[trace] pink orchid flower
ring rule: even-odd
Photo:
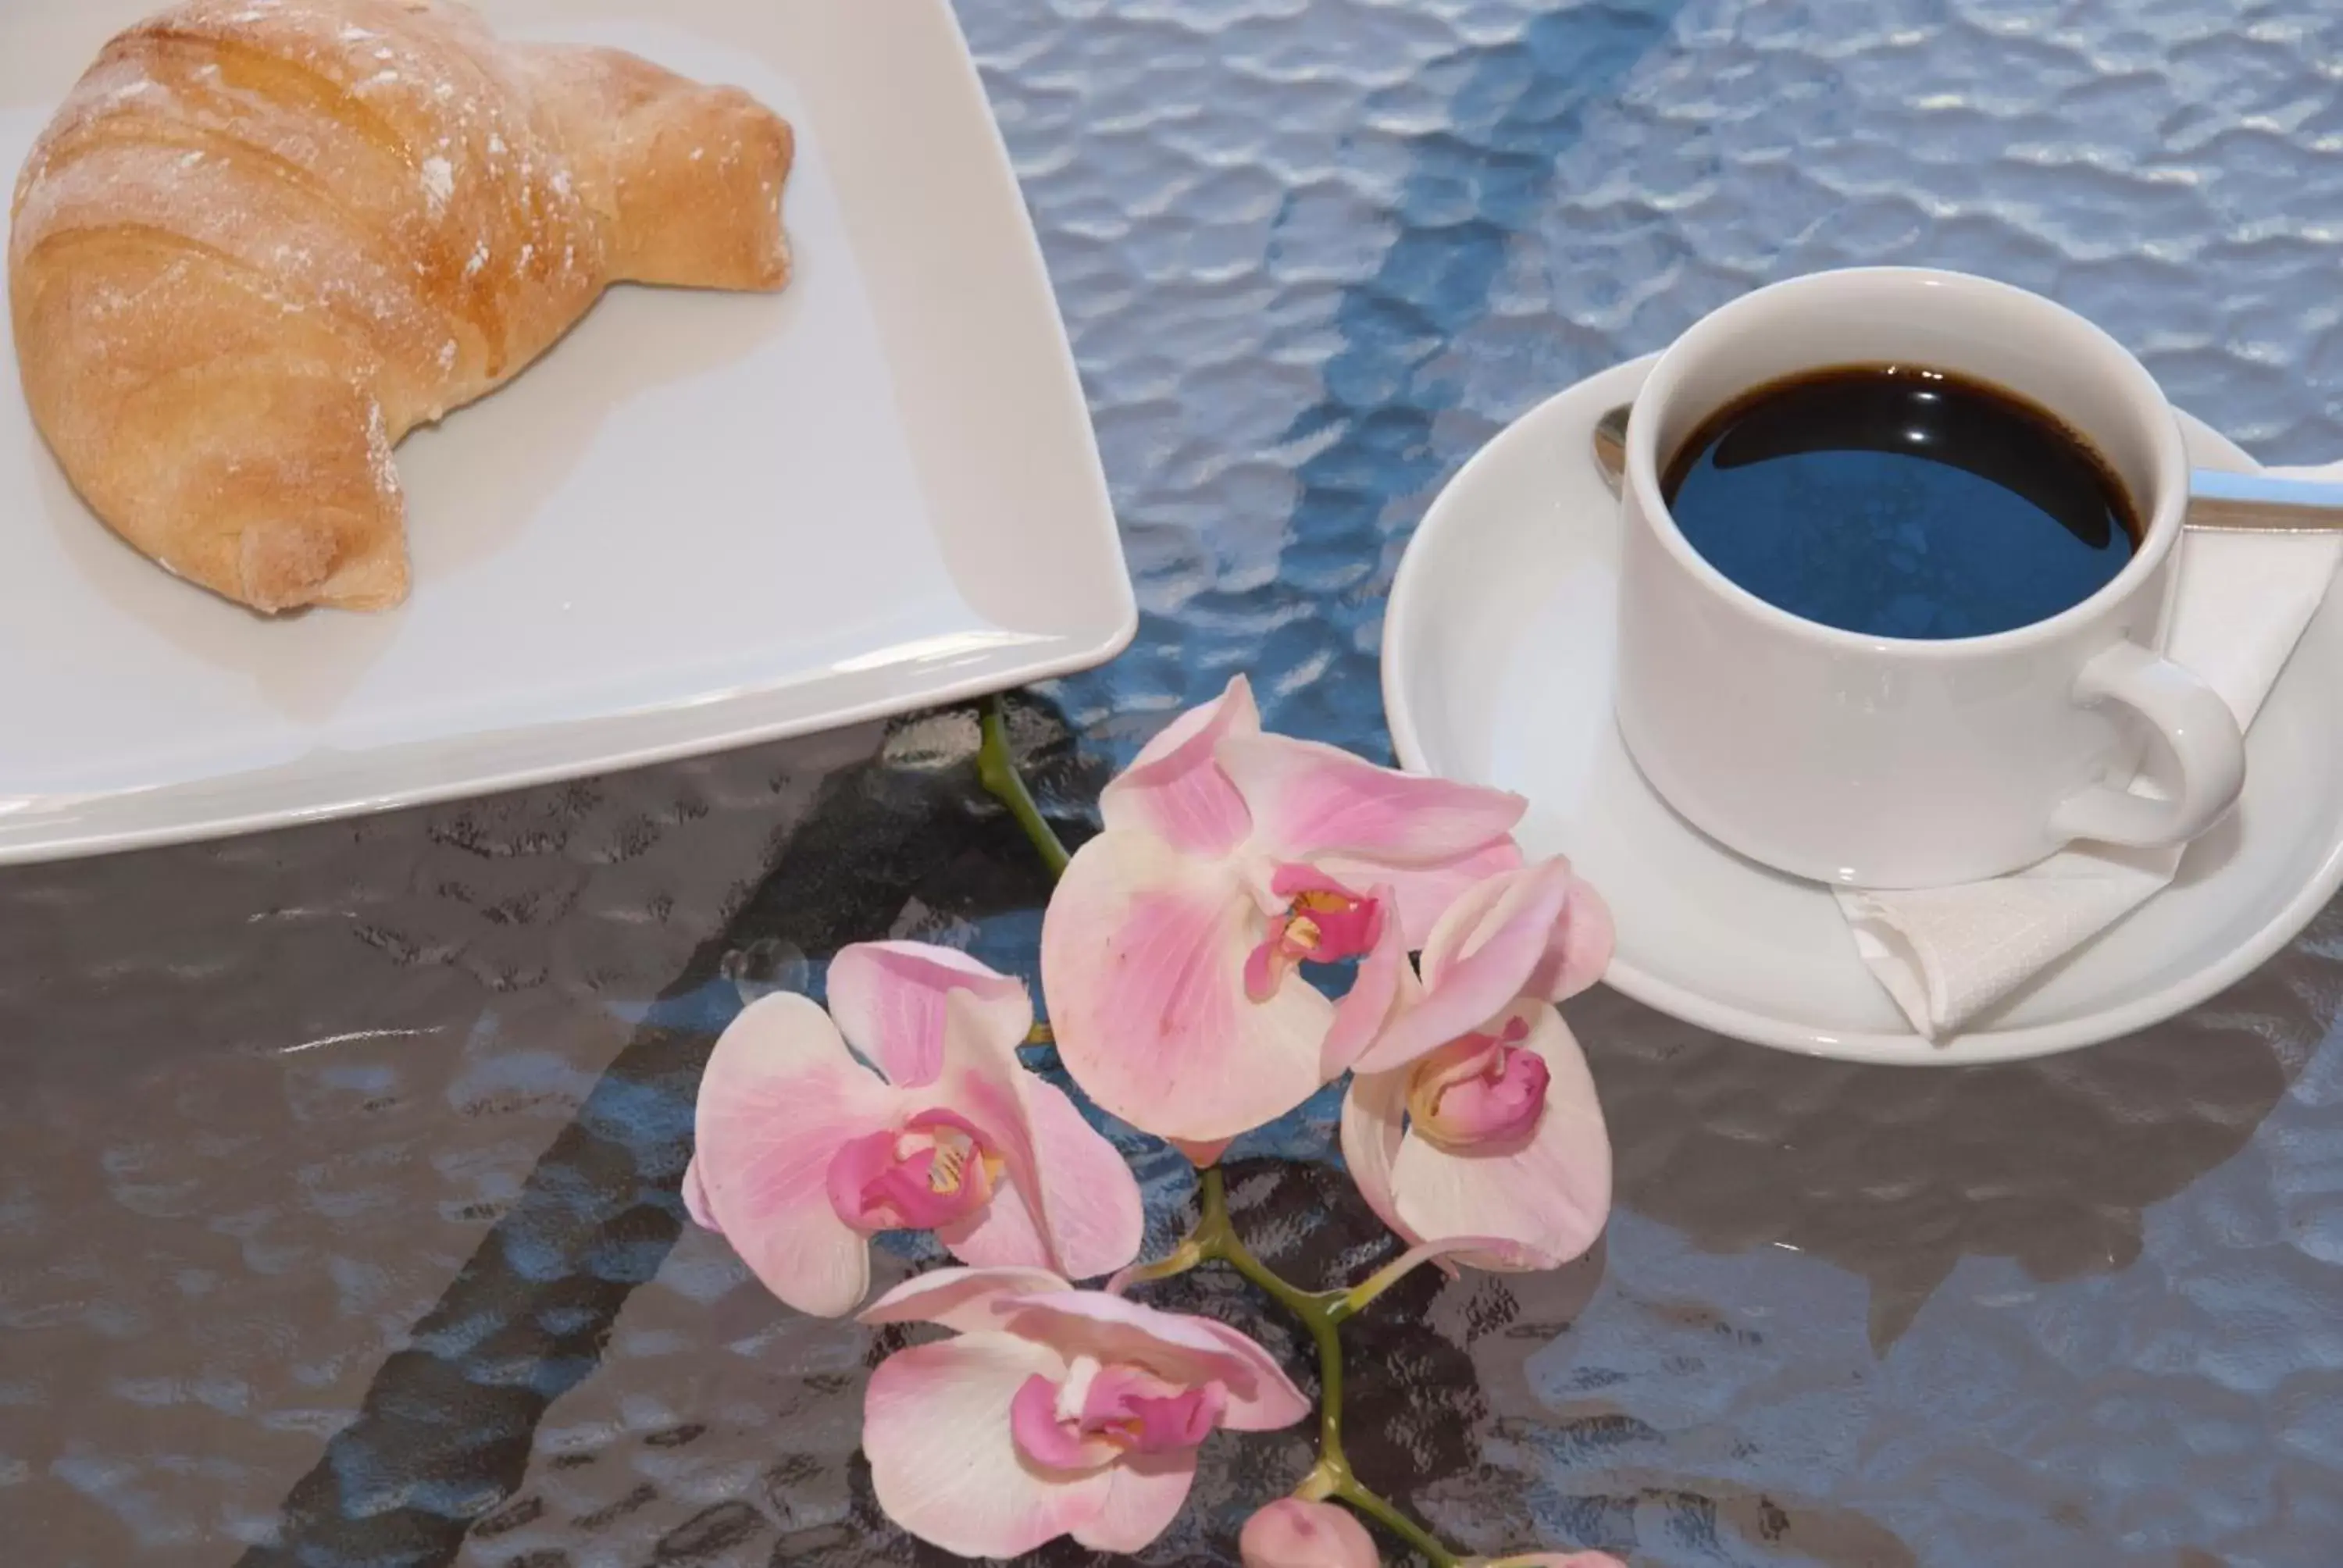
[[[1241,1532],[1239,1544],[1243,1568],[1380,1568],[1381,1559],[1369,1532],[1346,1508],[1327,1503],[1286,1496],[1266,1505],[1252,1514]]]
[[[1045,915],[1041,961],[1059,1050],[1071,1072],[1097,1103],[1141,1128],[1212,1154],[1220,1144],[1290,1110],[1345,1069],[1388,1009],[1403,960],[1456,894],[1485,876],[1520,864],[1510,832],[1525,806],[1517,796],[1384,769],[1332,747],[1262,733],[1249,686],[1240,675],[1221,698],[1184,715],[1154,739],[1101,795],[1102,833],[1081,848],[1064,874]],[[1363,960],[1351,992],[1338,1007],[1302,977],[1301,965]]]
[[[1611,1157],[1606,1129],[1584,1057],[1553,1003],[1592,985],[1607,964],[1614,942],[1610,917],[1599,896],[1559,859],[1492,877],[1462,895],[1433,927],[1421,956],[1421,979],[1403,974],[1380,1028],[1360,1057],[1342,1115],[1342,1145],[1358,1188],[1384,1221],[1410,1242],[1459,1236],[1503,1238],[1549,1267],[1582,1253],[1603,1230],[1610,1204]],[[1522,1251],[1457,1251],[1458,1261],[1486,1270],[1523,1268]]]
[[[810,1314],[837,1317],[852,1310],[869,1290],[868,1238],[889,1229],[932,1230],[956,1257],[979,1265],[1044,1268],[1081,1279],[1109,1272],[1131,1261],[1142,1239],[1143,1211],[1136,1180],[1114,1147],[1087,1122],[1064,1092],[1024,1070],[1014,1054],[1031,1025],[1024,985],[953,950],[914,943],[883,942],[843,948],[830,966],[830,1014],[800,995],[769,996],[744,1010],[717,1042],[699,1091],[696,1154],[683,1179],[685,1203],[697,1221],[725,1235],[761,1282],[785,1302]]]
[[[1286,1426],[1307,1415],[1310,1403],[1264,1350],[1242,1333],[1205,1319],[1163,1312],[1094,1291],[1079,1291],[1044,1271],[945,1268],[904,1282],[860,1314],[866,1323],[935,1322],[959,1336],[895,1352],[874,1371],[866,1395],[863,1441],[880,1508],[916,1536],[966,1557],[1013,1558],[1062,1534],[1095,1550],[1133,1553],[1153,1540],[1175,1517],[1193,1482],[1197,1447],[1214,1428],[1255,1432]]]

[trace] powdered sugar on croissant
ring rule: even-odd
[[[794,147],[788,125],[737,89],[702,86],[616,50],[506,44],[452,0],[196,0],[119,35],[73,91],[30,155],[11,206],[10,299],[21,371],[34,417],[84,498],[128,541],[179,574],[264,611],[317,604],[370,609],[397,603],[407,590],[404,506],[390,448],[411,428],[490,391],[548,348],[616,280],[770,291],[789,273],[779,205]]]

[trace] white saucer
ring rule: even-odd
[[[2018,1059],[2079,1048],[2149,1026],[2214,995],[2281,949],[2343,885],[2343,592],[2329,596],[2249,732],[2247,781],[2239,811],[2190,850],[2174,884],[2117,927],[1941,1046],[1919,1038],[1862,964],[1834,899],[1824,888],[1759,869],[1712,842],[1673,814],[1647,787],[1619,743],[1611,710],[1619,511],[1591,459],[1590,433],[1601,412],[1634,396],[1652,360],[1615,367],[1550,398],[1493,439],[1441,493],[1411,542],[1391,595],[1383,650],[1383,697],[1399,759],[1409,769],[1516,790],[1532,801],[1519,837],[1533,854],[1566,853],[1612,903],[1619,938],[1608,983],[1642,1002],[1700,1027],[1769,1046],[1854,1060],[1946,1066]],[[2190,455],[2197,466],[2247,470],[2252,459],[2198,420],[2183,416]]]

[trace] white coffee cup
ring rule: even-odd
[[[1755,291],[1702,319],[1661,357],[1634,402],[1627,433],[1616,716],[1628,750],[1655,791],[1705,834],[1751,859],[1803,877],[1847,887],[1912,888],[1983,879],[2026,866],[2078,839],[2140,847],[2178,845],[2202,832],[2233,805],[2244,780],[2244,745],[2234,714],[2201,679],[2161,656],[2187,497],[2187,462],[2177,417],[2144,367],[2103,331],[2049,299],[1976,276],[1926,269],[1864,268],[1806,276]],[[2052,412],[2098,452],[2145,519],[2145,538],[2122,572],[2084,601],[2046,619],[1986,637],[1919,641],[1862,634],[1810,621],[1765,601],[1723,576],[1684,539],[1663,500],[1662,467],[1704,420],[1745,392],[1805,371],[1875,363],[1935,367],[2001,387]],[[2145,755],[2163,799],[2126,790]]]

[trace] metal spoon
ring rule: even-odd
[[[2185,526],[2197,529],[2270,534],[2308,534],[2343,532],[2343,483],[2198,468],[2189,473],[2190,495]],[[1597,422],[1591,440],[1595,464],[1614,496],[1623,483],[1629,405],[1612,407]]]

